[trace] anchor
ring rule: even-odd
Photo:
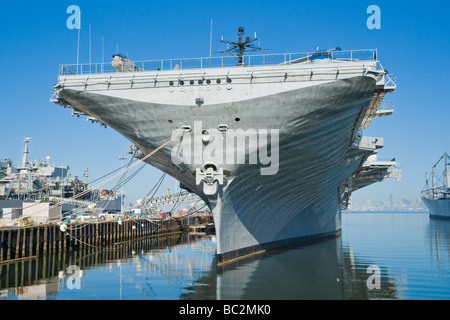
[[[223,185],[224,178],[223,173],[223,168],[217,168],[213,163],[208,163],[204,165],[204,169],[196,168],[196,184],[199,185],[203,180],[203,192],[207,195],[214,195],[217,193],[219,185]]]

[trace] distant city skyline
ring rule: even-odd
[[[377,200],[367,199],[364,201],[352,201],[351,206],[348,211],[390,211],[395,212],[399,211],[416,212],[424,212],[428,211],[424,203],[419,196],[414,198],[408,198],[410,199],[402,198],[397,199],[393,194],[390,194],[388,198],[384,200]]]

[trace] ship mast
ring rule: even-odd
[[[450,165],[447,161],[449,157],[447,153],[445,151],[444,156],[445,160],[444,171],[444,180],[445,186],[444,184],[445,190],[446,192],[450,185],[450,183],[448,169],[449,165]]]
[[[238,32],[238,41],[236,42],[228,41],[224,41],[222,35],[222,39],[220,42],[227,44],[227,50],[217,53],[229,53],[232,55],[237,57],[238,61],[238,66],[244,66],[244,53],[265,50],[257,47],[252,43],[257,41],[256,33],[255,31],[255,36],[252,41],[248,36],[244,41],[243,39],[244,31],[244,27],[239,27]]]
[[[31,142],[31,138],[24,138],[24,142],[25,144],[23,154],[21,165],[21,168],[26,168],[28,161],[28,153],[29,155],[28,144],[30,140]]]
[[[436,176],[435,169],[436,165],[432,167],[432,190],[433,198],[435,197],[436,183]]]
[[[444,195],[448,195],[450,192],[450,178],[449,169],[450,163],[447,161],[450,160],[450,158],[446,151],[436,163],[432,168],[432,180],[431,193],[432,191],[433,198],[437,198],[437,192],[443,192]],[[442,186],[441,186],[439,191],[437,190],[436,183],[436,168],[437,166],[444,157],[443,185],[443,189]]]

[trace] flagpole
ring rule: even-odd
[[[213,23],[213,19],[211,19],[211,24],[210,39],[210,57],[211,59],[212,51],[212,33]]]
[[[91,66],[92,68],[91,63],[91,24],[89,24],[89,58],[90,74],[91,72]]]
[[[104,62],[104,37],[102,37],[102,70],[101,70],[103,74]]]
[[[77,73],[78,75],[79,59],[79,54],[80,38],[80,32],[81,28],[79,29],[78,30],[78,37],[77,52]]]
[[[211,67],[211,63],[212,49],[212,33],[213,23],[213,19],[211,19],[211,23],[210,38],[210,52],[209,59],[210,65]]]

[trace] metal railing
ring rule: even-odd
[[[448,188],[444,186],[442,186],[438,187],[425,189],[422,191],[422,196],[428,199],[450,199],[450,188]]]
[[[396,88],[397,84],[397,75],[395,74],[386,74],[385,77],[385,87],[389,89],[390,88]]]
[[[392,100],[383,100],[383,101],[380,105],[377,110],[380,111],[385,111],[394,110],[394,101]]]
[[[194,69],[220,68],[237,66],[237,58],[232,56],[216,57],[197,58],[175,59],[158,60],[138,61],[133,63],[139,70],[133,72],[150,71],[164,71]],[[262,55],[248,55],[244,56],[243,66],[285,65],[311,61],[311,56],[316,52],[305,52],[301,53],[266,54]],[[110,62],[106,63],[77,64],[65,65],[60,65],[60,75],[100,74],[117,72]],[[335,51],[330,52],[330,59],[338,61],[376,61],[377,57],[377,49],[370,49],[366,50]]]

